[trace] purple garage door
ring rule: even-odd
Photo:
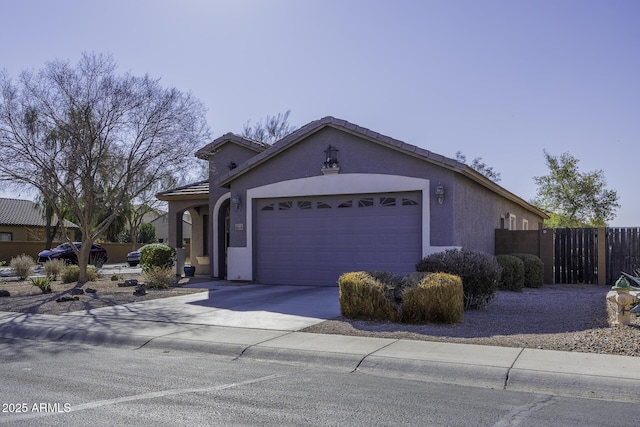
[[[258,283],[271,284],[337,285],[337,279],[343,272],[363,270],[377,270],[407,273],[415,270],[415,265],[421,256],[421,192],[416,192],[305,197],[274,199],[261,199],[257,200],[256,243],[256,279]]]

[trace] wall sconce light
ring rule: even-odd
[[[238,165],[234,162],[230,162],[228,165],[229,170],[232,170],[236,168],[237,166]]]
[[[323,164],[323,168],[334,168],[338,167],[337,152],[340,150],[330,145],[329,146],[324,152],[325,154],[325,161]]]
[[[231,203],[235,208],[236,211],[240,210],[241,205],[241,201],[240,196],[236,194],[231,199]]]
[[[438,184],[435,189],[435,196],[438,202],[438,204],[443,204],[445,192],[444,187],[442,184]]]

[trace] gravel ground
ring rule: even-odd
[[[485,309],[465,311],[463,322],[452,325],[438,325],[434,324],[414,325],[366,321],[358,321],[341,318],[331,320],[306,328],[305,332],[403,339],[464,343],[512,347],[520,347],[633,356],[640,356],[640,319],[632,315],[633,325],[610,326],[611,309],[606,301],[605,295],[609,290],[608,286],[585,285],[547,285],[538,289],[525,288],[523,292],[498,291],[495,297]]]
[[[341,317],[306,328],[304,332],[464,343],[623,355],[640,357],[640,319],[632,315],[633,324],[629,326],[610,326],[611,310],[605,298],[609,286],[583,285],[547,285],[537,289],[525,288],[523,292],[498,291],[495,297],[485,309],[465,311],[463,322],[452,325],[427,324],[413,325],[379,322],[350,320]],[[107,277],[85,284],[83,288],[95,288],[97,293],[80,295],[78,300],[59,303],[55,301],[77,285],[52,282],[53,294],[43,294],[28,281],[19,281],[15,278],[0,277],[0,290],[9,290],[12,296],[0,298],[0,311],[49,314],[58,314],[204,291],[204,289],[182,288],[187,282],[198,282],[198,278],[184,279],[174,287],[167,289],[149,289],[146,296],[134,296],[132,288],[117,287],[117,283],[129,278],[144,279],[139,275],[121,275],[119,281],[112,281]]]

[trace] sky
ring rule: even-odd
[[[469,161],[478,157],[501,174],[500,185],[529,202],[536,196],[534,177],[548,174],[543,151],[555,156],[567,152],[578,159],[581,172],[602,170],[608,187],[618,192],[620,207],[610,227],[640,226],[637,165],[640,155],[640,0],[231,0],[122,0],[98,1],[76,0],[0,0],[0,67],[16,78],[22,70],[39,70],[52,60],[67,60],[75,65],[84,51],[112,55],[121,72],[160,78],[162,85],[193,94],[206,105],[212,139],[228,132],[240,133],[245,123],[290,110],[289,122],[297,128],[326,116],[333,116],[451,158],[461,150]]]

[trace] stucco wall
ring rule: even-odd
[[[310,136],[306,140],[292,146],[271,159],[266,163],[257,167],[234,180],[231,187],[232,195],[238,194],[245,201],[247,189],[281,181],[322,175],[321,170],[325,155],[325,151],[330,144],[340,150],[337,154],[341,174],[358,173],[370,173],[396,175],[430,179],[432,187],[429,192],[431,207],[431,224],[436,224],[431,226],[431,246],[447,246],[453,244],[452,220],[452,203],[438,205],[434,195],[436,185],[440,183],[446,187],[453,186],[453,172],[403,153],[394,151],[385,146],[370,142],[351,134],[328,127]],[[231,212],[231,246],[246,246],[246,227],[242,230],[235,230],[234,224],[246,224],[246,207],[244,203],[240,210]]]

